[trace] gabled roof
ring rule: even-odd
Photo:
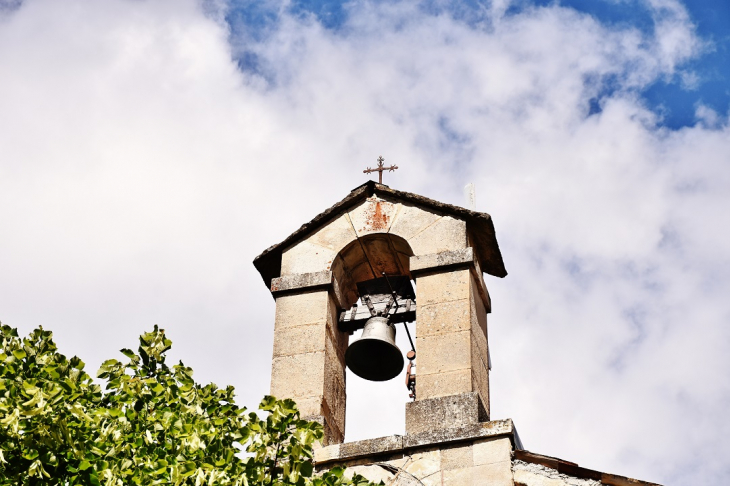
[[[270,247],[255,258],[253,263],[261,275],[266,285],[270,287],[272,279],[280,276],[282,254],[285,249],[302,240],[362,201],[374,195],[378,195],[393,200],[397,200],[463,220],[467,223],[467,229],[473,240],[473,245],[483,271],[497,277],[503,277],[507,275],[496,238],[493,222],[490,215],[439,202],[416,194],[395,190],[385,185],[369,181],[350,192],[346,197],[302,226],[283,241]]]

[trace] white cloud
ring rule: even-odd
[[[428,14],[413,2],[351,4],[349,22],[336,32],[322,28],[314,19],[282,16],[262,41],[232,37],[212,2],[203,9],[195,1],[110,2],[36,0],[0,13],[0,228],[0,319],[26,332],[38,324],[54,330],[63,351],[85,357],[93,369],[156,322],[168,330],[175,344],[173,352],[197,370],[199,380],[237,385],[242,401],[252,406],[267,391],[274,305],[250,262],[253,257],[363,182],[361,170],[381,154],[402,169],[385,177],[391,186],[460,205],[463,183],[476,182],[478,208],[492,214],[510,275],[505,280],[487,279],[495,305],[490,320],[493,416],[514,418],[527,448],[596,469],[674,484],[719,484],[727,480],[729,386],[724,369],[728,369],[729,265],[727,222],[730,134],[726,119],[698,108],[699,125],[674,132],[660,127],[636,91],[682,70],[682,63],[704,49],[680,3],[654,0],[655,35],[619,26],[610,27],[558,5],[503,16],[507,3],[494,2],[488,22],[469,24],[442,14]],[[350,438],[375,433],[358,398],[379,392],[351,381],[349,425]],[[401,428],[404,391],[391,391],[391,416],[380,434]],[[265,77],[238,70],[233,56],[242,50],[255,53]],[[588,116],[590,100],[598,98],[602,111]]]

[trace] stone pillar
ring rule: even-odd
[[[422,432],[437,424],[443,427],[486,421],[489,416],[489,393],[487,331],[486,315],[489,309],[489,297],[471,247],[461,250],[411,257],[410,265],[411,273],[415,277],[417,298],[416,339],[417,358],[416,401],[408,404],[406,410],[406,429],[409,434]]]
[[[331,271],[309,274],[290,275],[273,279],[271,290],[276,300],[276,306],[272,368],[271,394],[278,398],[292,398],[297,402],[302,418],[321,422],[325,429],[324,445],[342,443],[344,439],[346,400],[344,355],[348,342],[348,335],[337,330],[337,308]]]

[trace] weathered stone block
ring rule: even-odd
[[[462,220],[458,220],[449,216],[443,216],[443,217],[413,237],[409,238],[409,243],[415,255],[422,255],[462,249],[467,247],[467,239],[466,222]]]
[[[472,448],[473,456],[473,464],[476,466],[503,462],[511,460],[512,446],[511,442],[509,438],[497,438],[475,441]]]
[[[300,354],[321,351],[325,348],[325,342],[327,330],[325,323],[316,323],[292,327],[283,327],[276,329],[274,337],[274,345],[273,356],[275,357]]]
[[[326,346],[329,346],[334,354],[340,362],[344,371],[345,363],[344,358],[346,350],[348,346],[349,338],[349,334],[338,331],[333,331],[332,328],[328,328],[326,336]]]
[[[306,289],[315,287],[327,287],[333,284],[333,274],[328,270],[318,272],[301,274],[296,274],[286,275],[273,279],[271,285],[271,292],[274,293],[302,289]]]
[[[272,366],[271,395],[280,398],[295,398],[317,396],[323,395],[323,391],[325,364],[325,353],[321,352],[278,357],[273,359]]]
[[[405,471],[417,478],[426,484],[426,478],[438,478],[439,482],[435,484],[440,484],[440,474],[437,473],[441,470],[440,451],[438,448],[432,448],[428,449],[423,449],[411,455],[410,460],[403,467]]]
[[[424,255],[414,255],[410,260],[410,269],[412,274],[425,271],[448,268],[456,266],[469,266],[474,265],[474,253],[472,247],[467,247],[459,250],[449,251]]]
[[[473,279],[474,287],[476,291],[480,297],[486,310],[486,314],[491,312],[491,298],[482,274],[475,265],[471,270]]]
[[[352,458],[366,456],[371,456],[391,453],[402,449],[403,445],[402,436],[395,435],[390,436],[341,444],[340,449],[340,454],[342,458]]]
[[[479,394],[483,409],[482,414],[482,421],[488,420],[490,415],[489,390],[488,372],[480,367],[471,370],[472,376],[472,387],[473,391]]]
[[[324,416],[325,413],[323,409],[323,399],[322,395],[315,396],[298,398],[297,397],[296,403],[301,417],[305,417]]]
[[[441,460],[442,470],[460,469],[472,467],[473,463],[472,447],[470,443],[462,444],[446,446],[441,450]]]
[[[356,235],[351,223],[347,216],[343,214],[307,238],[310,243],[338,252],[348,244],[356,239]]]
[[[355,284],[352,280],[350,269],[344,265],[342,260],[338,257],[333,261],[332,270],[334,277],[333,290],[339,307],[343,309],[349,309],[359,298]]]
[[[440,334],[426,335],[418,335],[416,339],[417,361],[419,378],[423,375],[453,371],[471,368],[471,331],[463,331]]]
[[[418,374],[416,383],[417,395],[417,401],[425,399],[454,395],[473,391],[472,384],[472,373],[470,369],[465,369],[446,373],[438,373],[426,375]]]
[[[488,362],[488,352],[487,337],[482,331],[478,323],[473,320],[471,322],[471,331],[472,333],[471,338],[474,345],[478,348],[478,352],[479,356],[481,356],[485,363]]]
[[[340,455],[340,444],[331,444],[333,445],[328,445],[314,448],[314,462],[317,464],[327,463],[334,460],[339,459]]]
[[[338,253],[330,249],[305,240],[288,249],[283,252],[281,262],[281,275],[312,273],[330,269],[330,265]]]
[[[473,391],[478,392],[485,406],[485,410],[489,410],[489,401],[490,397],[489,392],[489,377],[487,368],[485,363],[483,366],[476,366],[472,368],[472,385]]]
[[[471,312],[475,327],[479,327],[486,338],[487,335],[487,308],[479,291],[479,285],[473,278],[470,282],[470,288]]]
[[[339,309],[334,295],[328,294],[328,300],[327,319],[328,333],[338,337],[336,339],[344,339],[346,347],[348,336],[346,333],[342,333],[339,329],[337,324],[338,322],[338,311]]]
[[[399,468],[403,469],[412,460],[410,455],[405,454],[402,448],[400,451],[396,450],[392,452],[392,453],[385,462],[389,465]]]
[[[345,370],[344,358],[338,353],[332,340],[328,338],[326,346],[325,359],[324,394],[325,408],[328,418],[336,428],[344,434],[345,429],[346,403]]]
[[[472,367],[483,366],[485,370],[488,369],[488,355],[486,351],[486,341],[477,328],[476,334],[473,329],[470,335],[471,340],[472,362]]]
[[[392,223],[397,211],[397,206],[390,202],[376,197],[368,198],[368,199],[347,213],[359,237],[374,233],[387,233]]]
[[[479,328],[472,328],[471,339],[471,346],[472,360],[471,364],[472,380],[472,389],[480,394],[488,418],[489,415],[489,365],[486,347],[486,338]]]
[[[513,476],[511,468],[511,461],[504,461],[483,465],[475,466],[472,468],[473,474],[472,486],[513,486]]]
[[[416,434],[409,434],[404,437],[404,447],[409,448],[424,446],[431,446],[437,444],[445,444],[451,442],[462,441],[468,439],[475,439],[498,436],[502,435],[507,436],[514,436],[515,432],[511,419],[497,420],[469,424],[447,428],[432,429],[427,431]]]
[[[479,399],[477,393],[470,392],[435,398],[421,399],[406,404],[406,430],[408,434],[417,434],[439,428],[445,428],[475,423],[479,422]]]
[[[335,391],[335,393],[326,393],[323,400],[323,406],[322,406],[327,423],[332,429],[336,431],[338,436],[341,436],[338,442],[342,442],[344,438],[346,414],[345,413],[346,407],[345,389]],[[331,440],[327,443],[333,443]]]
[[[473,472],[471,467],[467,468],[447,470],[442,470],[442,486],[457,486],[472,485],[472,476]]]
[[[336,424],[327,417],[325,417],[324,430],[324,437],[323,439],[326,444],[340,443],[344,442],[344,430],[339,429]]]
[[[482,369],[486,373],[488,369],[487,356],[482,347],[478,343],[479,339],[479,335],[475,335],[472,331],[471,336],[471,346],[472,360],[471,364],[472,370],[478,373],[482,373]]]
[[[421,275],[416,278],[418,306],[423,306],[457,300],[468,299],[471,291],[470,286],[471,275],[468,269],[463,269],[459,270],[453,270],[440,273],[436,273]]]
[[[422,486],[442,486],[442,479],[440,473],[436,473],[419,480]],[[419,486],[421,485],[416,485]]]
[[[332,343],[332,347],[333,347],[342,364],[344,371],[345,359],[345,353],[347,350],[347,346],[349,342],[350,336],[346,333],[332,329],[333,328],[327,328],[327,340]]]
[[[329,308],[329,296],[327,290],[319,290],[300,293],[283,295],[276,298],[275,324],[277,330],[283,327],[289,327],[322,322],[327,322],[331,310]]]
[[[472,276],[472,284],[473,290],[478,297],[487,313],[491,311],[491,300],[480,269],[479,263],[474,254],[474,248],[467,247],[459,250],[447,251],[433,254],[423,255],[416,254],[410,258],[410,271],[413,276],[417,277],[423,274],[443,273],[459,269],[468,269]]]
[[[464,300],[452,301],[422,306],[419,304],[417,315],[416,327],[418,336],[423,336],[469,330],[472,326],[471,306],[469,300],[463,299]]]
[[[330,354],[339,361],[339,364],[344,371],[345,363],[344,356],[346,351],[349,339],[349,334],[336,330],[336,325],[334,322],[333,325],[328,327],[326,335],[325,348],[329,354]]]
[[[411,238],[415,235],[423,231],[441,218],[441,215],[410,205],[398,203],[398,211],[390,228],[390,233],[395,234],[407,240]]]

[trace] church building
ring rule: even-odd
[[[490,410],[488,320],[492,302],[483,275],[502,278],[507,275],[490,215],[442,203],[414,194],[398,191],[379,183],[367,182],[256,258],[254,263],[276,301],[271,384],[272,396],[295,399],[303,418],[322,422],[325,432],[323,444],[314,451],[317,470],[343,465],[375,482],[382,480],[386,485],[562,486],[647,485],[651,483],[580,467],[575,463],[525,450],[511,419],[491,420]],[[412,400],[405,403],[405,434],[345,443],[346,367],[362,378],[380,382],[397,377],[407,365],[406,381]],[[395,329],[408,333],[413,348],[405,355],[395,346]]]

